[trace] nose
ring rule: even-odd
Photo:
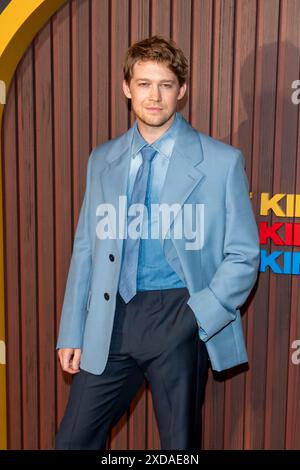
[[[156,85],[152,85],[150,92],[150,99],[152,99],[154,101],[160,101],[161,99],[161,93],[159,88],[160,87]]]

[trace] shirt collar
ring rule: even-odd
[[[172,153],[175,141],[175,138],[180,119],[180,116],[178,112],[175,112],[175,117],[171,125],[164,134],[151,144],[151,145],[155,150],[163,155],[168,158],[170,158]],[[133,138],[132,147],[132,158],[135,158],[144,146],[149,145],[145,139],[141,135],[138,128],[137,121],[135,121],[134,126]]]

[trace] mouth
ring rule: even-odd
[[[157,112],[162,110],[162,108],[153,107],[152,107],[145,108],[148,110],[146,111]]]

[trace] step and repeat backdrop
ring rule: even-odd
[[[250,196],[260,233],[261,259],[258,280],[242,312],[250,364],[219,374],[209,374],[203,413],[203,449],[300,449],[300,283],[300,72],[300,0],[113,0],[21,1],[0,1],[0,97],[1,125],[0,310],[0,422],[1,448],[18,449],[50,449],[67,401],[71,378],[64,375],[59,367],[55,347],[74,234],[84,193],[87,160],[92,147],[127,130],[134,121],[122,91],[122,67],[125,51],[136,40],[155,34],[172,37],[190,60],[189,92],[181,112],[196,129],[243,150],[250,187]],[[112,449],[159,449],[159,439],[149,384],[145,382],[126,414],[112,430],[106,446]]]

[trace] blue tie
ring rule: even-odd
[[[137,277],[138,261],[140,241],[140,236],[136,239],[127,236],[124,240],[123,253],[123,260],[121,268],[119,284],[119,292],[125,303],[128,303],[136,293]],[[148,145],[141,150],[143,161],[138,170],[134,184],[130,204],[145,204],[145,199],[147,188],[151,163],[156,151],[154,148]],[[128,227],[130,223],[130,216],[128,216]],[[140,234],[142,230],[140,226]]]

